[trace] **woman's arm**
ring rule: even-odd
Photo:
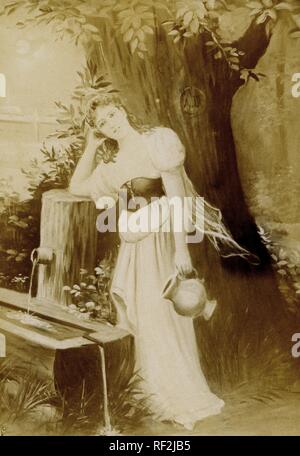
[[[98,139],[96,138],[92,129],[88,129],[87,140],[85,150],[79,161],[72,177],[69,185],[69,189],[70,193],[80,196],[90,196],[90,190],[88,184],[88,180],[92,173],[95,167],[95,158],[96,150],[100,143]]]
[[[166,193],[169,200],[175,197],[179,202],[181,199],[181,209],[177,214],[181,214],[182,220],[179,221],[173,220],[177,210],[171,210],[171,220],[172,228],[178,228],[174,230],[175,250],[175,265],[180,274],[188,274],[192,272],[193,268],[191,258],[186,241],[186,234],[184,220],[184,204],[185,190],[183,180],[181,174],[181,165],[169,172],[162,172],[162,178]]]

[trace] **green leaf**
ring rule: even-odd
[[[138,30],[136,33],[137,36],[140,41],[144,41],[145,39],[145,32],[142,30]]]
[[[193,17],[193,13],[192,11],[188,11],[184,16],[183,20],[184,26],[186,26],[187,27],[190,23]]]
[[[40,11],[44,13],[51,13],[53,11],[51,7],[47,6],[43,6],[45,7],[40,7],[39,10]]]
[[[142,29],[143,29],[145,33],[150,34],[154,34],[154,30],[149,26],[147,25],[143,25]]]
[[[249,72],[249,77],[250,77],[257,81],[258,82],[259,82],[259,78],[255,73],[251,72]]]
[[[153,13],[147,12],[146,12],[142,14],[142,18],[147,19],[149,19],[154,20],[154,16]]]
[[[84,23],[83,28],[90,31],[94,33],[98,33],[99,31],[99,29],[95,26],[91,24],[85,24]]]
[[[132,54],[134,54],[135,51],[137,47],[139,42],[137,38],[134,38],[130,43],[130,49]]]
[[[175,29],[173,30],[171,30],[168,34],[168,35],[173,36],[175,36],[179,34],[179,31]]]
[[[193,33],[197,33],[199,29],[199,22],[197,18],[195,18],[191,21],[190,26],[190,28]]]
[[[8,249],[7,251],[6,249],[6,253],[10,255],[14,255],[14,256],[18,254],[18,252],[17,251],[12,249]]]
[[[188,38],[193,36],[193,33],[191,32],[185,32],[183,35],[183,36]]]
[[[138,48],[140,51],[145,51],[146,53],[147,49],[147,48],[144,42],[141,41],[140,43],[139,41]]]
[[[132,25],[135,29],[139,29],[141,25],[141,19],[140,17],[136,17],[135,18],[134,17],[132,21]]]
[[[128,17],[124,19],[121,25],[121,26],[120,30],[123,35],[131,26],[132,20],[132,18],[130,17]]]
[[[127,9],[118,13],[118,17],[124,19],[129,17],[133,17],[134,15],[134,14],[131,9]]]
[[[146,11],[148,11],[148,7],[146,6],[139,6],[134,10],[139,14],[140,14]]]
[[[20,221],[15,223],[17,224],[16,225],[19,227],[25,229],[23,228],[28,228],[28,224],[26,222]]]
[[[286,271],[282,269],[280,269],[277,271],[280,275],[285,276],[287,275]]]
[[[124,42],[128,42],[132,39],[134,32],[133,28],[130,28],[123,36],[123,38]]]
[[[277,14],[275,10],[273,8],[272,10],[268,10],[267,13],[269,17],[271,17],[275,22],[277,19]]]
[[[265,12],[264,12],[256,19],[256,23],[259,24],[261,24],[265,22],[268,16],[269,15]]]
[[[284,266],[288,264],[289,263],[285,260],[280,260],[282,261],[279,261],[277,265],[280,266]]]
[[[97,84],[94,86],[96,89],[102,88],[105,88],[111,85],[111,83],[109,82],[101,82]]]
[[[95,42],[99,42],[98,43],[103,41],[101,36],[98,34],[94,34],[93,33],[92,38]]]
[[[280,11],[281,10],[287,10],[292,11],[296,8],[294,6],[285,2],[282,2],[274,6],[274,10],[275,9]]]
[[[188,8],[189,7],[185,6],[179,9],[178,10],[176,14],[176,19],[177,19],[184,15],[188,12],[189,12]]]
[[[300,38],[300,29],[299,31],[289,33],[291,34],[289,35],[293,38]]]
[[[263,6],[260,2],[256,1],[251,1],[246,3],[246,6],[251,9],[262,9],[263,7]]]

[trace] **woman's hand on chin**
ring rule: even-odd
[[[175,267],[179,274],[183,275],[187,275],[191,274],[193,270],[193,266],[190,254],[187,245],[186,247],[182,247],[178,249],[176,249],[175,254]]]
[[[86,138],[86,144],[90,146],[98,147],[100,144],[104,142],[105,138],[103,137],[97,137],[96,132],[93,128],[89,127],[87,131]]]

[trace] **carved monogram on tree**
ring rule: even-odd
[[[183,113],[192,116],[198,115],[203,112],[206,106],[206,97],[203,91],[196,87],[187,87],[182,93],[180,99],[181,109]]]

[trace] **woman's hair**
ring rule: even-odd
[[[139,119],[127,110],[123,103],[118,95],[114,94],[107,94],[105,95],[100,95],[93,98],[90,102],[87,111],[86,117],[86,121],[91,128],[95,128],[96,124],[95,120],[97,107],[101,106],[107,106],[112,105],[118,108],[122,109],[126,112],[129,124],[136,130],[142,133],[150,131],[151,127],[142,123]],[[118,142],[111,138],[106,138],[104,142],[97,148],[97,155],[106,163],[113,161],[118,152],[119,148]],[[100,132],[96,132],[96,134],[99,138],[104,137]]]
[[[197,192],[192,182],[187,175],[184,168],[182,177],[183,177],[186,195],[193,198],[193,207],[191,211],[192,217],[192,224],[202,219],[204,222],[204,227],[200,224],[196,224],[196,228],[206,236],[220,255],[226,258],[236,256],[243,258],[251,264],[256,265],[260,264],[260,259],[254,254],[244,248],[235,241],[231,233],[224,224],[221,211],[204,200],[204,204],[199,203],[197,197],[201,196]],[[95,129],[95,116],[97,107],[111,105],[124,109],[127,114],[130,125],[138,131],[143,132],[151,131],[152,128],[141,123],[136,117],[129,113],[118,96],[111,94],[95,98],[90,103],[86,119],[88,124]],[[108,163],[109,161],[113,161],[118,152],[118,142],[112,138],[108,138],[98,147],[97,151],[104,163]]]

